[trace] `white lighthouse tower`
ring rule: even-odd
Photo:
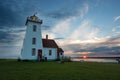
[[[38,19],[39,18],[35,15],[28,17],[26,21],[26,24],[25,25],[27,26],[25,38],[23,43],[23,47],[21,53],[21,60],[35,60],[41,57],[42,57],[42,53],[43,47],[42,43],[41,28],[42,20]]]

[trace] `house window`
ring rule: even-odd
[[[52,50],[49,50],[49,56],[53,55],[52,54]]]
[[[32,38],[32,44],[36,44],[36,38]]]
[[[36,50],[35,48],[32,48],[32,56],[35,56]]]
[[[37,26],[35,25],[33,25],[33,31],[36,32],[37,28]]]

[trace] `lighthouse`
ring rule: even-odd
[[[36,59],[38,54],[37,55],[37,51],[39,51],[39,55],[41,55],[43,47],[42,46],[42,37],[41,30],[42,20],[38,19],[39,18],[35,15],[28,17],[25,24],[27,28],[26,27],[26,32],[23,44],[23,46],[21,54],[21,59],[25,60],[28,59],[26,60],[31,60],[34,59],[32,60]]]
[[[21,60],[53,60],[60,59],[64,56],[63,53],[65,51],[63,51],[61,47],[60,49],[56,42],[52,39],[49,39],[47,34],[45,39],[42,39],[42,35],[41,28],[43,21],[36,16],[37,15],[33,15],[31,16],[26,19],[26,23],[25,24],[27,28],[26,27],[26,32],[25,37],[23,42],[23,46],[21,52]]]

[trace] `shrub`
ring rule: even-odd
[[[65,58],[64,56],[61,60],[61,62],[72,62],[70,57],[65,56]]]
[[[17,61],[21,61],[20,57],[18,57]]]

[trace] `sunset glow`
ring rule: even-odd
[[[86,59],[87,57],[88,56],[83,56],[83,59]]]

